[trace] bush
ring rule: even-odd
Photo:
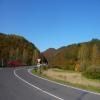
[[[88,78],[95,79],[100,79],[100,66],[92,66],[90,67],[84,72],[83,73],[84,76]]]
[[[40,67],[44,68],[43,69],[43,70],[47,70],[48,69],[48,65],[44,65]]]
[[[74,70],[75,68],[75,66],[73,65],[68,65],[64,68],[67,70]]]
[[[66,70],[74,70],[75,69],[74,65],[66,65],[68,66],[64,65],[66,66],[62,65],[58,65],[60,66],[57,65],[52,67],[52,68],[56,68]]]

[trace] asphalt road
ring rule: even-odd
[[[72,88],[65,86],[60,85],[43,79],[37,77],[32,75],[29,73],[27,68],[21,69],[15,70],[17,69],[11,68],[3,68],[5,69],[0,69],[0,100],[100,100],[100,95],[98,94],[91,93],[87,91],[84,91]]]

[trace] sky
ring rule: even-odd
[[[70,44],[84,42],[89,41],[94,38],[96,38],[100,39],[100,0],[0,0],[0,32],[10,34],[15,34],[23,36],[28,40],[36,45],[39,50],[40,48],[40,51],[43,51],[49,48],[56,48],[56,49],[60,47],[70,45]]]

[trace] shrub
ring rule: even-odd
[[[75,68],[75,66],[73,65],[55,65],[57,66],[52,66],[52,68],[56,68],[66,70],[74,70]]]
[[[74,70],[75,68],[75,66],[73,65],[68,65],[64,68],[67,70]]]
[[[92,66],[90,67],[84,72],[83,73],[84,76],[88,78],[95,79],[100,79],[100,66]]]
[[[48,65],[42,65],[43,70],[47,70],[48,69]]]

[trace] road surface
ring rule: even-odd
[[[28,68],[21,68],[17,69],[11,68],[3,68],[5,69],[0,69],[0,100],[100,100],[100,96],[99,94],[95,94],[87,91],[83,91],[78,89],[75,89],[70,87],[64,86],[51,82],[47,80],[42,79],[38,77],[32,75],[28,72]]]

